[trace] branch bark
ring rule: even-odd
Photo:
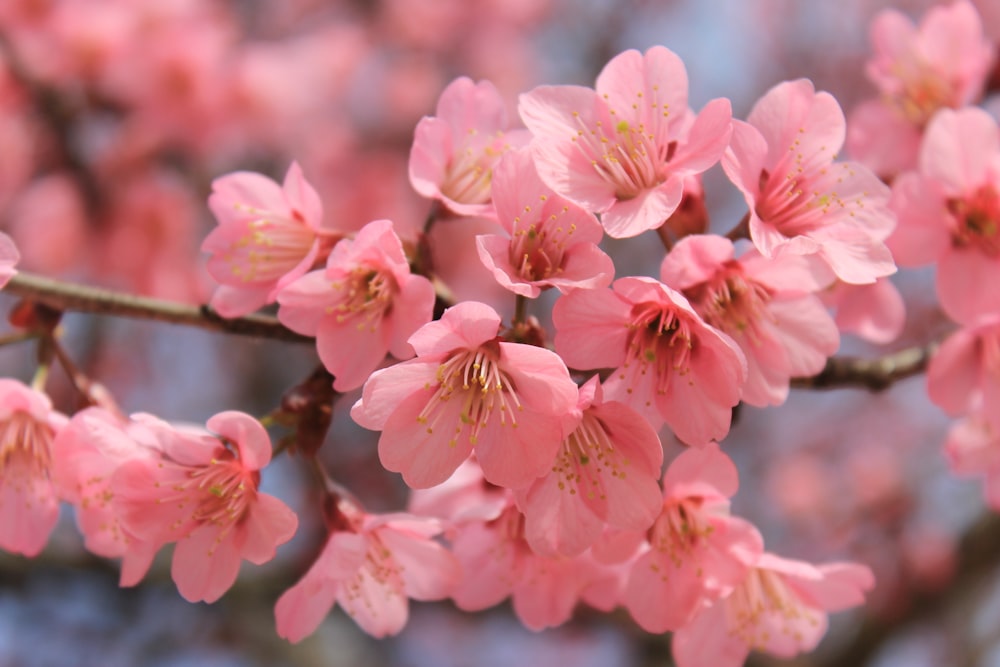
[[[930,359],[938,347],[937,341],[924,345],[907,348],[875,359],[863,359],[851,357],[835,357],[828,359],[826,366],[819,374],[809,377],[792,379],[791,386],[796,388],[819,389],[830,389],[850,387],[864,387],[872,391],[882,391],[898,381],[925,371]]]

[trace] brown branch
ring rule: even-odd
[[[144,297],[103,289],[73,284],[26,273],[18,273],[4,288],[4,293],[16,295],[30,301],[43,304],[55,310],[83,312],[157,321],[252,337],[295,342],[313,342],[312,338],[302,336],[287,329],[274,317],[263,315],[252,315],[230,319],[224,319],[207,306],[193,306],[171,301]]]
[[[796,388],[829,389],[857,386],[866,388],[872,391],[880,391],[886,389],[895,382],[923,372],[938,345],[935,341],[926,345],[908,348],[874,359],[863,359],[848,357],[836,357],[828,359],[826,366],[819,374],[809,377],[792,379],[791,386]]]

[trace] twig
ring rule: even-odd
[[[223,318],[206,306],[198,307],[165,300],[138,296],[109,290],[68,283],[22,272],[13,277],[2,292],[43,304],[58,311],[83,312],[157,321],[252,337],[287,341],[313,343],[313,339],[295,333],[287,329],[274,317],[262,315],[252,315],[230,319]]]
[[[848,357],[835,357],[828,360],[824,369],[817,375],[804,378],[792,378],[791,387],[815,389],[830,389],[857,386],[865,387],[872,391],[882,391],[897,381],[923,372],[938,345],[935,341],[926,345],[907,348],[876,359],[863,359]]]

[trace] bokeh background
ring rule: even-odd
[[[864,77],[870,19],[888,6],[918,17],[934,2],[753,0],[11,0],[0,0],[0,224],[22,250],[24,271],[193,303],[206,302],[213,288],[197,248],[213,222],[204,203],[214,177],[235,170],[261,171],[279,179],[294,159],[323,196],[326,215],[353,229],[385,217],[402,229],[418,230],[430,207],[408,188],[406,163],[414,125],[433,110],[442,87],[459,75],[492,80],[508,100],[513,122],[518,94],[540,83],[591,84],[605,62],[624,49],[664,45],[678,53],[688,68],[692,107],[726,96],[740,119],[774,83],[803,76],[834,95],[845,109],[876,93]],[[864,610],[838,616],[820,651],[785,664],[804,666],[1000,666],[1000,531],[983,509],[978,483],[951,477],[941,450],[949,420],[927,400],[922,376],[873,395],[863,390],[796,391],[781,409],[742,409],[724,448],[738,461],[742,483],[733,511],[758,523],[772,552],[817,561],[852,558],[872,566],[879,582]],[[374,642],[336,610],[314,636],[293,647],[274,634],[273,603],[309,564],[324,538],[314,482],[298,461],[283,457],[267,471],[264,488],[281,496],[301,514],[300,534],[266,567],[245,567],[238,585],[214,606],[188,604],[178,596],[162,561],[137,590],[118,589],[116,566],[85,554],[68,511],[45,553],[33,561],[0,553],[0,667],[251,665],[458,667],[565,664],[580,667],[669,665],[669,640],[642,633],[624,613],[605,616],[583,609],[565,627],[537,634],[523,629],[506,606],[471,616],[444,604],[412,604],[410,625],[396,639]],[[81,369],[106,386],[123,408],[196,424],[224,408],[266,415],[317,363],[310,346],[244,339],[146,322],[68,314],[64,320],[67,345]],[[372,435],[351,424],[346,414],[356,395],[339,399],[334,427],[321,453],[327,468],[375,511],[400,509],[407,499],[398,477],[379,468]],[[937,338],[949,328],[934,302],[932,273],[911,271],[893,278],[908,301],[907,325],[899,341],[878,349],[845,337],[841,353],[874,356]],[[743,200],[716,167],[704,179],[714,230],[725,231],[743,216]],[[606,244],[622,275],[655,275],[663,248],[643,238]],[[33,374],[33,349],[22,344],[0,348],[0,373],[26,380]],[[72,412],[77,397],[57,372],[50,386],[58,406]],[[1000,1],[980,0],[988,34],[1000,38]],[[472,250],[454,259],[456,269],[478,262]],[[446,233],[474,237],[475,227],[452,225]],[[778,664],[755,655],[751,665]]]

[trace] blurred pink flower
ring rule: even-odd
[[[825,267],[845,283],[865,284],[896,271],[892,257],[883,242],[896,223],[888,206],[889,188],[864,166],[850,162],[833,162],[844,140],[845,122],[840,106],[829,93],[815,91],[811,81],[804,79],[778,84],[755,104],[746,123],[735,121],[732,142],[722,162],[727,176],[742,191],[749,209],[749,233],[757,249],[767,258],[788,254],[805,256]]]
[[[497,218],[509,236],[485,235],[477,237],[479,257],[501,285],[512,292],[530,298],[537,298],[543,289],[555,287],[564,292],[577,288],[593,288],[606,287],[614,277],[614,263],[597,245],[603,237],[603,230],[593,215],[555,193],[540,180],[530,156],[524,149],[506,154],[494,171],[493,197]]]
[[[181,595],[189,601],[214,602],[234,584],[243,558],[258,565],[273,559],[277,546],[290,540],[297,527],[297,516],[279,499],[259,492],[260,472],[271,460],[271,444],[265,429],[253,418],[237,411],[219,413],[208,420],[207,427],[218,435],[178,428],[150,417],[142,419],[155,445],[155,457],[125,461],[113,474],[111,488],[120,521],[127,530],[141,540],[161,546],[175,541],[171,573]]]
[[[680,57],[664,47],[654,46],[643,54],[631,49],[613,58],[597,77],[596,90],[577,86],[541,86],[521,96],[519,109],[522,119],[533,135],[531,146],[540,177],[555,191],[592,212],[601,214],[601,223],[610,236],[617,238],[630,237],[660,226],[677,209],[683,194],[685,177],[702,172],[718,162],[731,136],[731,108],[728,99],[711,100],[696,118],[688,106],[688,78]]]
[[[834,310],[834,320],[840,332],[853,334],[867,341],[878,344],[886,344],[897,339],[905,326],[906,306],[901,294],[889,278],[878,278],[874,284],[854,285],[837,281],[819,294],[824,304]]]
[[[936,351],[930,361],[927,371],[927,388],[930,399],[952,417],[977,412],[994,421],[1000,428],[1000,314],[981,319],[976,325],[960,329],[949,336]]]
[[[331,252],[325,269],[308,273],[283,287],[277,294],[279,320],[293,331],[316,338],[319,355],[325,366],[335,377],[334,388],[341,392],[360,387],[383,360],[387,352],[399,359],[411,358],[414,353],[407,340],[419,327],[431,320],[435,297],[433,285],[425,278],[411,273],[401,242],[396,235],[391,220],[378,220],[370,223],[360,230],[355,238],[341,240]]]
[[[978,412],[953,424],[948,433],[945,448],[952,472],[962,476],[976,476],[985,478],[983,494],[988,507],[1000,512],[1000,427],[995,414],[987,416]]]
[[[2,289],[17,272],[15,268],[20,259],[20,255],[16,246],[11,238],[0,231],[0,289]]]

